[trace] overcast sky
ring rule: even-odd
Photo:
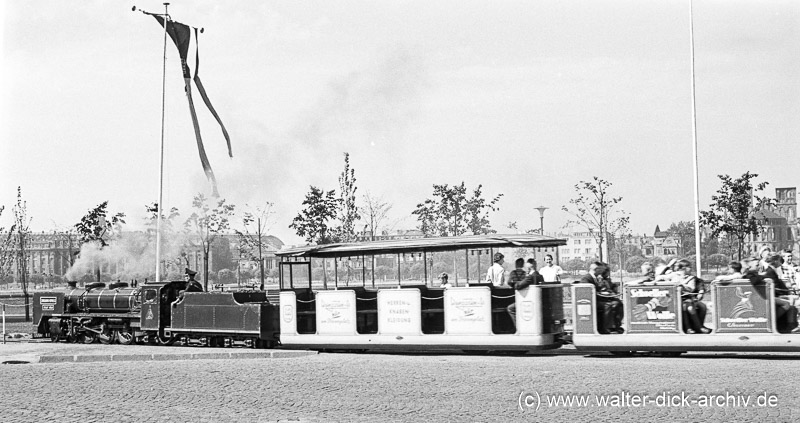
[[[545,231],[556,231],[570,217],[559,209],[574,195],[573,185],[596,176],[612,181],[637,234],[693,217],[689,1],[592,1],[512,2],[418,1],[369,1],[173,1],[169,10],[174,20],[206,29],[200,36],[201,76],[210,98],[231,135],[234,157],[228,159],[224,139],[210,114],[195,95],[204,142],[223,197],[238,205],[275,202],[273,233],[291,244],[302,241],[288,228],[311,184],[326,189],[337,189],[345,151],[350,153],[360,195],[368,191],[392,203],[398,230],[417,226],[410,212],[432,192],[432,184],[483,184],[486,195],[505,194],[491,222],[501,233],[509,221],[517,221],[522,229],[538,227],[537,205],[546,205]],[[37,231],[72,225],[90,208],[107,199],[111,210],[125,212],[135,227],[144,215],[144,205],[157,200],[161,119],[162,31],[153,18],[131,10],[131,4],[152,12],[164,11],[161,1],[144,0],[131,3],[100,1],[2,1],[2,139],[0,143],[0,204],[8,206],[0,221],[8,226],[17,186],[21,186]],[[717,174],[757,173],[774,188],[800,184],[800,72],[800,1],[701,1],[694,3],[698,135],[701,205],[705,208],[718,185]],[[211,191],[200,166],[175,46],[167,48],[165,202],[188,215],[192,195]]]

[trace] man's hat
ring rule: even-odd
[[[186,269],[185,267],[185,275],[187,275],[191,277],[195,276],[197,272],[192,270],[187,267]]]

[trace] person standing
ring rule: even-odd
[[[505,279],[505,271],[503,267],[504,259],[504,255],[498,252],[494,254],[493,258],[494,264],[487,270],[486,282],[491,283],[495,286],[506,286]]]
[[[544,279],[545,283],[560,283],[560,276],[563,272],[562,268],[554,263],[553,256],[548,253],[545,257],[545,265],[538,271]]]
[[[185,268],[184,278],[187,283],[185,290],[185,292],[203,292],[203,286],[199,282],[195,280],[195,276],[197,272],[192,270],[188,268]]]

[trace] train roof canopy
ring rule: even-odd
[[[511,235],[493,234],[469,236],[384,240],[353,243],[340,243],[300,247],[281,250],[275,253],[281,257],[346,257],[409,253],[416,252],[431,252],[486,248],[521,247],[532,248],[545,248],[566,245],[566,240],[535,234],[517,234]]]

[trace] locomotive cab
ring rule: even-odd
[[[150,282],[142,286],[141,326],[141,330],[153,336],[158,336],[159,339],[164,338],[164,328],[169,327],[171,320],[171,304],[178,299],[180,291],[185,290],[187,283],[183,281],[169,281],[165,282]]]

